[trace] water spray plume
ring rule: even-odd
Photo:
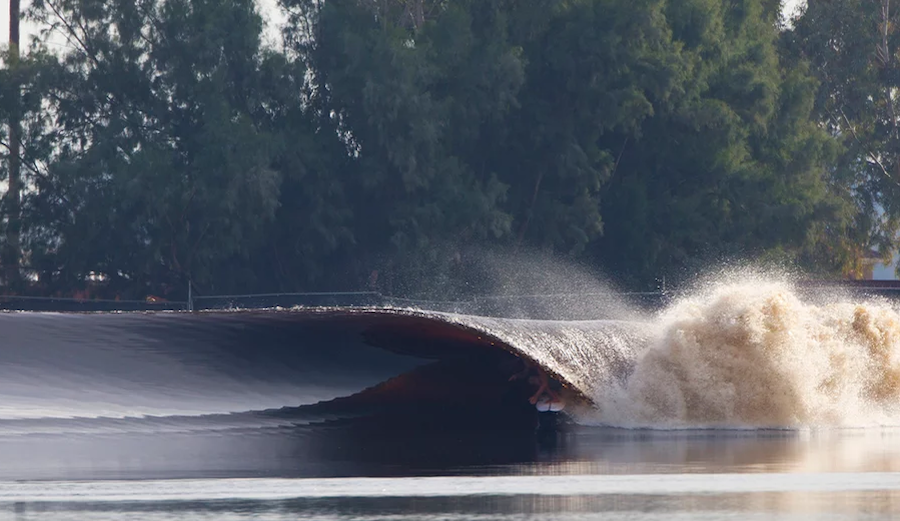
[[[709,284],[692,296],[685,297],[661,313],[653,325],[652,339],[638,356],[633,372],[622,386],[596,398],[603,423],[632,427],[679,428],[710,427],[743,428],[779,428],[896,425],[900,419],[900,315],[896,306],[877,300],[858,302],[845,299],[813,303],[802,300],[796,287],[781,277],[745,276]]]
[[[572,260],[537,251],[521,251],[491,250],[480,248],[468,248],[464,256],[467,267],[465,271],[466,286],[477,289],[476,306],[459,311],[475,314],[489,314],[508,318],[574,320],[605,319],[628,320],[644,320],[648,316],[619,290],[612,282],[593,270]]]

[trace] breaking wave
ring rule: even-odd
[[[848,298],[805,298],[795,285],[768,277],[746,277],[711,284],[651,317],[635,311],[631,319],[573,321],[509,319],[410,309],[312,309],[235,312],[85,315],[34,313],[0,313],[4,343],[0,355],[0,435],[60,430],[194,430],[241,429],[255,425],[296,425],[364,415],[375,409],[397,417],[455,409],[460,418],[472,418],[476,404],[483,419],[502,421],[501,411],[528,427],[529,382],[510,383],[510,376],[522,370],[522,360],[542,368],[560,384],[568,402],[566,411],[580,423],[630,428],[826,428],[900,425],[900,307],[885,300],[854,301]]]
[[[633,370],[622,385],[607,389],[606,395],[594,395],[598,410],[586,415],[605,424],[627,427],[673,428],[791,428],[893,426],[900,424],[900,311],[896,305],[880,300],[857,302],[835,296],[830,302],[806,302],[792,284],[750,277],[742,281],[714,284],[711,288],[681,300],[659,314],[653,325],[652,338],[637,356]]]

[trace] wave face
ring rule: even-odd
[[[423,361],[368,346],[358,340],[358,327],[335,328],[284,313],[221,313],[199,314],[165,313],[92,314],[0,313],[2,337],[0,353],[0,420],[85,417],[192,416],[307,405],[358,392],[419,365]]]
[[[231,312],[86,314],[0,313],[3,342],[0,358],[0,435],[108,432],[196,432],[317,423],[384,413],[394,422],[412,416],[429,425],[445,412],[458,411],[457,418],[522,426],[532,426],[536,412],[527,399],[534,390],[527,381],[509,382],[510,376],[523,370],[522,358],[541,366],[579,396],[588,398],[617,383],[632,370],[640,334],[630,323],[610,321],[577,322],[510,320],[445,313],[391,309],[304,309]]]
[[[685,298],[660,314],[647,349],[641,352],[625,384],[604,398],[598,398],[598,412],[593,417],[604,423],[628,427],[678,428],[707,427],[745,428],[852,427],[900,424],[900,313],[897,306],[886,301],[853,302],[839,297],[821,304],[805,302],[791,284],[748,279],[742,282],[717,285],[693,297]]]
[[[644,350],[650,338],[651,331],[646,323],[616,320],[578,321],[561,321],[510,319],[441,314],[440,319],[468,327],[494,338],[508,349],[537,363],[552,375],[573,388],[593,402],[600,403],[612,391],[622,386],[634,369],[638,354]]]
[[[446,412],[455,411],[456,421],[491,422],[529,427],[536,413],[527,402],[533,383],[508,381],[527,361],[539,366],[577,397],[566,410],[579,422],[630,428],[774,428],[900,426],[900,309],[886,301],[855,302],[836,297],[824,302],[806,299],[789,283],[753,279],[712,285],[651,317],[638,320],[557,321],[496,318],[406,309],[312,309],[231,312],[87,314],[0,313],[0,435],[65,432],[190,432],[305,425],[386,412],[391,418],[414,417],[429,425]]]

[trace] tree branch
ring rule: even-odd
[[[71,39],[74,39],[95,65],[99,65],[99,62],[94,55],[84,40],[80,38],[74,27],[69,23],[52,1],[47,1],[46,3],[50,8],[59,20],[61,24],[65,27],[68,34],[65,35],[71,44]]]
[[[862,141],[842,109],[840,109],[840,114],[847,128],[856,141],[865,150],[870,161],[877,165],[884,176],[893,183],[900,186],[900,182],[892,176],[890,174],[886,168],[867,144]],[[830,110],[828,111],[833,120],[837,121],[837,119]],[[839,121],[838,124],[840,126]]]
[[[34,175],[38,176],[42,176],[43,174],[37,165],[33,160],[28,160],[30,161],[25,161],[25,165]],[[9,144],[4,141],[0,140],[0,146],[4,147],[8,151],[6,152],[12,153],[12,150]],[[20,159],[25,159],[23,155]]]
[[[883,57],[882,62],[884,68],[889,69],[892,64],[891,55],[889,47],[890,17],[890,0],[883,0],[882,7],[882,44],[879,50]],[[889,85],[885,92],[885,97],[891,121],[891,133],[896,137],[898,123],[895,110],[891,87]]]
[[[537,178],[535,182],[531,199],[523,222],[517,234],[517,244],[521,244],[523,241],[535,207],[544,175],[544,171],[542,168],[538,174]]]
[[[621,149],[616,159],[612,172],[610,173],[610,177],[613,177],[617,171],[619,165],[629,140],[629,137],[626,137],[624,141]]]

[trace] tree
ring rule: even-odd
[[[848,151],[832,169],[836,142],[815,121],[813,107],[823,106],[810,71],[828,68],[799,54],[803,25],[783,36],[778,25],[778,7],[774,1],[668,0],[281,0],[289,15],[283,52],[260,44],[261,19],[252,0],[34,0],[31,20],[68,39],[71,46],[56,59],[39,52],[15,80],[24,86],[21,108],[9,89],[0,89],[0,117],[21,111],[27,193],[23,200],[22,257],[39,276],[41,292],[69,292],[100,276],[107,296],[184,295],[191,280],[202,293],[217,293],[371,287],[390,292],[410,293],[423,279],[445,298],[458,291],[467,249],[485,246],[551,251],[602,266],[621,281],[644,288],[661,275],[680,277],[714,258],[780,256],[830,268],[848,264],[857,233],[886,236],[892,217],[878,218],[883,189]],[[831,126],[850,152],[852,142]]]
[[[333,122],[337,134],[342,135],[354,174],[347,193],[355,214],[356,254],[351,262],[359,280],[373,269],[383,268],[378,258],[406,259],[408,268],[446,263],[454,255],[441,244],[499,239],[510,233],[510,217],[500,206],[507,188],[485,164],[481,143],[493,128],[502,127],[503,118],[515,104],[515,95],[522,81],[521,51],[505,41],[505,21],[492,2],[456,2],[429,6],[430,19],[411,24],[381,14],[401,8],[400,4],[383,6],[374,11],[367,1],[339,0],[331,2],[295,2],[292,32],[292,49],[306,59],[312,72],[311,103],[324,120]]]
[[[680,65],[668,97],[653,99],[652,115],[641,124],[638,135],[611,134],[607,147],[620,150],[617,168],[603,195],[606,228],[596,250],[603,262],[619,275],[646,284],[663,275],[673,282],[695,273],[713,260],[757,258],[779,250],[794,260],[819,246],[816,224],[830,221],[840,227],[841,203],[826,183],[826,167],[834,152],[829,139],[816,125],[811,112],[815,86],[802,60],[782,60],[778,48],[778,3],[750,0],[727,4],[704,0],[668,4],[665,12]]]
[[[50,124],[52,117],[47,110],[47,95],[56,80],[59,71],[57,59],[43,49],[38,48],[14,57],[4,57],[7,64],[16,64],[0,70],[0,119],[14,122],[15,129],[7,128],[7,133],[0,132],[0,157],[6,160],[0,166],[0,171],[7,180],[13,178],[12,189],[7,191],[2,209],[5,216],[3,242],[4,260],[7,270],[5,280],[7,291],[22,292],[28,289],[22,282],[21,275],[29,269],[30,251],[29,244],[38,232],[28,204],[31,193],[27,188],[41,181],[45,176],[55,148],[56,136]]]
[[[809,61],[820,86],[815,101],[816,114],[823,126],[842,146],[841,154],[830,171],[832,185],[855,203],[851,224],[827,231],[842,246],[845,270],[856,271],[869,249],[874,248],[887,258],[897,251],[900,227],[900,120],[897,113],[900,108],[897,91],[900,86],[900,67],[896,50],[900,42],[895,28],[900,12],[887,0],[864,2],[856,0],[823,0],[809,3],[786,34],[785,45],[790,52]]]
[[[7,190],[5,199],[6,229],[6,243],[3,258],[5,266],[5,277],[7,286],[16,287],[20,285],[20,264],[21,200],[21,116],[19,75],[14,72],[8,75],[6,96],[8,101],[5,105],[9,110],[7,116],[8,125]],[[19,42],[20,0],[11,0],[9,6],[9,47],[7,57],[8,68],[14,71],[19,65],[20,57]]]
[[[307,59],[313,80],[312,104],[333,123],[344,138],[358,179],[350,193],[351,205],[364,220],[355,223],[360,254],[387,250],[421,268],[429,257],[454,258],[453,253],[434,244],[486,242],[552,250],[601,263],[618,276],[643,287],[659,276],[683,274],[715,258],[778,255],[815,262],[834,242],[834,230],[844,228],[849,214],[840,197],[826,182],[826,165],[834,151],[828,136],[818,128],[811,114],[814,86],[803,60],[779,55],[778,4],[762,0],[747,0],[727,5],[717,0],[694,0],[689,2],[601,0],[574,2],[503,1],[431,3],[424,23],[406,23],[400,15],[410,3],[340,0],[329,2],[285,2],[294,9],[293,50]]]
[[[58,131],[57,151],[48,175],[38,183],[33,215],[42,219],[41,227],[55,239],[35,246],[34,261],[44,280],[72,286],[92,271],[105,274],[113,291],[139,296],[149,291],[163,292],[174,284],[181,290],[191,278],[201,284],[212,282],[212,267],[221,259],[250,252],[263,226],[273,218],[278,205],[280,174],[271,168],[273,153],[267,129],[255,120],[256,113],[265,103],[259,68],[264,56],[260,46],[261,21],[252,0],[105,2],[101,1],[39,0],[32,4],[31,17],[50,31],[60,31],[75,48],[63,56],[64,70],[50,97]]]
[[[351,174],[350,158],[332,121],[309,110],[308,103],[310,97],[306,66],[301,60],[270,51],[261,64],[259,83],[265,89],[265,102],[258,107],[254,117],[260,126],[266,129],[272,154],[270,167],[281,175],[280,194],[274,220],[267,225],[257,245],[246,257],[232,256],[223,259],[216,265],[213,290],[223,292],[295,291],[315,289],[332,290],[339,288],[359,289],[346,276],[344,259],[352,257],[356,234],[352,224],[354,213],[347,200],[345,183]]]
[[[525,2],[530,7],[517,14],[516,32],[523,40],[528,69],[519,109],[508,124],[512,132],[503,149],[494,152],[503,165],[503,180],[511,185],[511,208],[515,216],[516,241],[578,255],[600,236],[607,221],[601,199],[601,189],[618,168],[623,150],[641,134],[642,124],[672,96],[678,74],[685,67],[667,27],[661,1],[628,2],[617,0],[603,0],[587,2]]]

